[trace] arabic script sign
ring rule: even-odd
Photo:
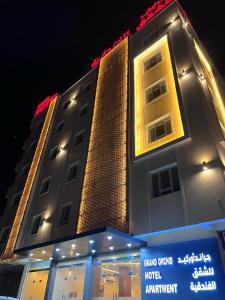
[[[220,256],[217,240],[213,238],[214,239],[207,239],[157,247],[141,249],[141,269],[142,291],[142,299],[146,300],[150,299],[154,300],[159,299],[194,300],[192,299],[207,300],[214,299],[221,300],[225,299],[225,277]]]
[[[157,2],[156,0],[152,6],[148,8],[144,15],[143,14],[140,18],[140,22],[136,29],[136,31],[140,30],[142,28],[152,19],[158,14],[171,3],[175,0],[158,0]],[[103,57],[119,44],[122,40],[131,35],[131,31],[129,30],[127,30],[124,34],[120,36],[120,38],[116,41],[114,43],[112,47],[104,50],[101,56],[94,59],[91,64],[91,68],[92,68],[96,67],[99,63],[102,57]]]
[[[35,112],[35,117],[41,113],[44,109],[48,107],[52,100],[53,101],[58,95],[58,93],[56,93],[52,96],[49,96],[38,105]]]

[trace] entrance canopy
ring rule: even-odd
[[[46,260],[59,260],[76,258],[90,256],[100,255],[108,253],[113,253],[121,251],[137,249],[145,246],[148,244],[144,241],[110,227],[105,227],[99,229],[80,234],[75,235],[59,240],[55,240],[37,245],[32,246],[16,250],[15,253],[18,259],[35,261]]]

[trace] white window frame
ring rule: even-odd
[[[149,72],[153,70],[161,64],[162,64],[164,60],[163,53],[161,49],[159,49],[155,51],[154,54],[152,54],[145,59],[144,58],[143,67],[143,74],[147,74]],[[159,52],[161,55],[161,61],[151,68],[146,71],[145,70],[145,66],[148,61],[158,54]]]
[[[167,114],[146,125],[146,142],[147,144],[151,144],[160,140],[165,137],[170,135],[174,133],[173,124],[172,116],[169,112],[169,114]],[[171,125],[171,131],[173,131],[169,134],[167,134],[154,141],[151,141],[149,137],[150,137],[149,131],[152,129],[150,128],[157,124],[163,121],[164,121],[164,125],[165,124],[165,120],[168,120],[166,119],[170,119]]]
[[[146,88],[144,90],[144,102],[146,106],[156,102],[157,101],[164,96],[168,94],[169,90],[168,87],[167,78],[165,77],[160,78],[158,81],[157,81],[152,84]],[[155,86],[161,83],[161,82],[165,82],[166,92],[157,97],[151,101],[149,102],[147,102],[147,97],[146,97],[149,90],[151,90]]]

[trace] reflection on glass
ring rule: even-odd
[[[85,268],[84,264],[75,264],[77,265],[73,265],[58,267],[56,274],[52,299],[57,300],[83,300],[84,279],[85,277]]]
[[[94,272],[93,300],[141,300],[140,274],[140,260],[138,256],[132,257],[112,259],[97,261],[96,260]]]

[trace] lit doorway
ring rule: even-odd
[[[120,257],[107,259],[105,258],[101,258],[95,263],[94,274],[94,283],[92,300],[140,300],[141,298],[140,266],[140,261],[139,256],[130,256],[126,257]]]
[[[48,270],[42,270],[40,271],[30,271],[27,276],[23,293],[22,299],[25,300],[44,300],[45,292],[47,283],[48,275]]]

